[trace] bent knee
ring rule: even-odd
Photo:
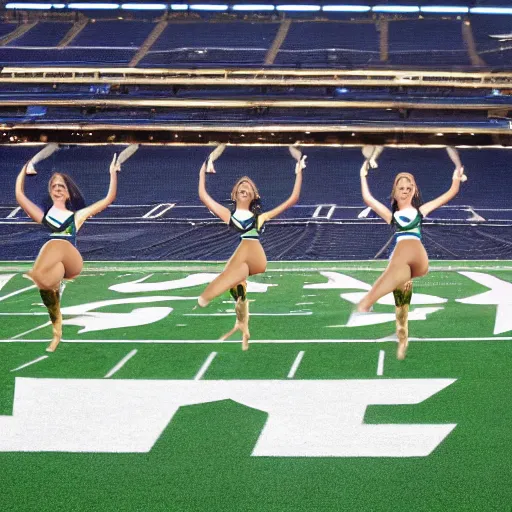
[[[30,272],[30,277],[39,289],[46,290],[51,290],[55,288],[54,285],[55,283],[51,280],[46,277],[45,273],[34,272]]]
[[[421,267],[412,269],[411,273],[411,277],[414,278],[418,277],[422,277],[428,274],[428,265],[424,267]]]
[[[266,262],[264,265],[260,265],[251,267],[249,271],[249,274],[250,276],[260,274],[265,272],[267,267]]]

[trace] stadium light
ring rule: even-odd
[[[225,11],[228,9],[228,5],[214,4],[192,4],[188,6],[190,10],[212,11]]]
[[[429,13],[446,14],[464,14],[469,12],[469,8],[461,6],[439,6],[433,5],[435,6],[420,6],[421,12]]]
[[[322,6],[316,5],[277,5],[275,9],[279,11],[300,12],[311,12],[320,11],[321,7]]]
[[[329,12],[367,12],[371,10],[371,6],[361,5],[326,5],[322,7],[322,11]]]
[[[171,9],[174,10],[187,10],[188,8],[188,4],[171,4]]]
[[[69,9],[92,10],[115,9],[119,9],[120,5],[116,3],[70,3],[67,5]]]
[[[371,8],[373,12],[399,13],[412,13],[419,12],[419,6],[397,5],[377,5]]]
[[[270,4],[236,4],[232,6],[232,10],[235,11],[273,11],[275,8],[275,6]]]
[[[54,5],[50,3],[7,3],[5,7],[7,9],[29,9],[42,10],[51,9]]]
[[[121,5],[122,10],[163,10],[167,9],[167,5],[165,4],[156,4],[147,3],[149,4],[135,3],[126,3]]]
[[[496,7],[472,7],[474,8],[470,8],[470,13],[475,14],[512,14],[512,8]]]

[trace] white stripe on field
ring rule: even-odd
[[[287,378],[293,378],[295,375],[296,371],[298,368],[303,357],[305,352],[304,351],[300,351],[297,356],[287,376]]]
[[[14,369],[13,369],[9,371],[14,372],[29,366],[36,363],[49,357],[50,356],[44,355],[34,360],[24,364]]]
[[[218,352],[212,352],[203,364],[194,378],[194,380],[200,380],[203,376],[207,370],[213,360],[216,356]]]
[[[16,291],[10,293],[4,296],[2,296],[0,297],[0,301],[2,301],[6,299],[31,289],[36,288],[36,285],[32,285],[27,287],[26,287]]]
[[[48,321],[48,322],[29,330],[19,334],[12,337],[12,340],[16,340],[19,338],[20,338],[25,335],[40,329],[47,326],[51,325],[51,321]],[[26,341],[24,340],[18,340],[21,342]],[[42,341],[49,341],[47,340],[39,340]]]
[[[384,366],[385,352],[384,350],[380,350],[379,353],[377,369],[377,376],[382,376],[384,372]]]
[[[0,316],[47,316],[48,314],[47,312],[43,312],[19,313],[14,313],[16,312],[10,313],[2,313],[4,312],[0,313]]]
[[[127,363],[129,359],[131,359],[137,352],[136,348],[135,349],[131,351],[112,368],[104,377],[105,378],[109,378],[113,375]]]
[[[279,313],[250,313],[250,316],[308,316],[314,314],[310,311],[306,312],[301,312]],[[234,312],[232,313],[221,313],[203,314],[187,313],[183,314],[183,316],[200,316],[204,317],[219,316],[234,316],[237,314]]]
[[[129,343],[152,344],[189,344],[240,343],[240,340],[233,340],[219,341],[218,339],[206,340],[195,339],[191,340],[184,340],[180,339],[172,340],[168,339],[146,340],[135,339],[131,340],[123,339],[116,340],[108,339],[104,340],[84,339],[66,339],[65,343]],[[283,339],[261,340],[255,340],[251,337],[251,343],[270,344],[291,344],[295,343],[299,344],[318,343],[386,343],[390,340],[374,339]],[[482,342],[493,341],[512,341],[512,337],[500,337],[495,337],[448,338],[409,338],[409,341],[420,342],[438,342],[442,341],[449,342],[465,342],[478,341]],[[47,342],[49,339],[17,339],[14,337],[7,339],[0,339],[0,343],[11,343],[15,342],[22,343],[32,343]]]

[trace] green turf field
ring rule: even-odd
[[[406,361],[395,360],[394,307],[389,298],[376,305],[365,326],[345,326],[354,304],[376,278],[386,262],[340,262],[272,263],[265,274],[249,279],[251,348],[242,353],[238,334],[229,342],[216,341],[234,324],[234,304],[227,293],[203,309],[194,309],[197,296],[223,265],[202,263],[89,263],[80,277],[67,285],[63,293],[64,340],[54,354],[44,352],[52,331],[37,291],[22,275],[29,265],[5,262],[0,267],[0,511],[193,511],[512,511],[512,262],[443,262],[433,262],[429,275],[416,281],[409,325],[411,341]]]

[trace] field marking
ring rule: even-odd
[[[216,356],[218,352],[212,352],[208,357],[201,367],[198,372],[195,376],[193,380],[200,380],[206,372],[211,363]]]
[[[14,369],[10,370],[10,372],[14,372],[29,366],[37,363],[38,362],[43,360],[49,357],[48,355],[44,355],[32,361],[26,363]]]
[[[297,356],[287,376],[287,378],[292,378],[295,376],[296,370],[297,370],[304,355],[305,351],[300,351]]]
[[[47,326],[51,325],[51,321],[48,321],[48,322],[24,332],[23,332],[12,337],[12,340],[16,340],[19,338],[20,338],[25,335],[40,329]],[[19,340],[21,342],[25,340]]]
[[[379,354],[377,368],[377,376],[382,376],[384,372],[384,367],[385,351],[380,349]]]
[[[66,339],[62,342],[69,343],[115,343],[162,344],[213,344],[240,343],[240,340],[233,340],[219,341],[219,339],[206,340],[196,339],[192,340],[174,339],[145,340],[135,339],[130,340],[124,339]],[[373,339],[288,339],[262,340],[256,340],[251,337],[251,343],[270,344],[278,344],[283,343],[287,344],[330,343],[397,343],[393,340]],[[420,342],[464,342],[479,341],[483,342],[494,341],[512,341],[512,336],[502,337],[490,337],[452,338],[409,338],[409,341]],[[48,339],[18,339],[16,337],[5,339],[0,339],[0,343],[33,343],[48,342]],[[44,325],[50,325],[49,321],[48,323]]]
[[[0,297],[0,301],[2,301],[6,299],[21,293],[23,293],[23,292],[37,287],[36,285],[33,285],[17,290],[6,295]]]
[[[2,312],[1,311],[0,316],[46,316],[49,314],[46,312],[34,312],[28,313],[21,312],[16,312],[8,313]]]
[[[279,313],[250,313],[250,316],[308,316],[314,314],[310,311],[306,312],[301,312]],[[225,316],[234,316],[237,314],[234,312],[230,313],[214,313],[210,314],[192,313],[184,313],[183,316],[198,316],[202,317]]]
[[[113,375],[125,365],[128,361],[130,359],[137,353],[137,349],[135,349],[131,351],[112,368],[104,377],[104,379],[109,378]]]

